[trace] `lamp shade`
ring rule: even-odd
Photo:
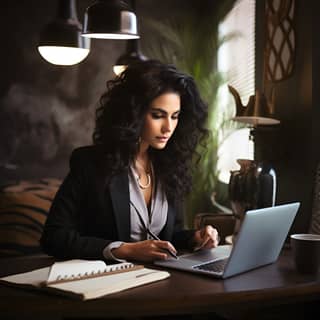
[[[137,39],[130,39],[132,40],[127,40],[126,49],[125,53],[120,56],[113,67],[113,70],[116,75],[118,75],[124,71],[128,65],[138,61],[144,61],[148,59],[142,54],[141,53],[139,47],[139,40]]]
[[[103,39],[135,39],[139,38],[137,31],[137,18],[132,8],[127,2],[120,0],[98,0],[86,9],[84,20],[83,33],[81,34],[85,37]]]
[[[85,59],[89,53],[90,47],[90,39],[83,38],[81,35],[82,26],[78,20],[76,12],[75,0],[60,0],[57,17],[53,22],[47,25],[40,35],[40,39],[38,47],[38,50],[41,56],[47,61],[53,64],[60,65],[73,65],[78,63]]]
[[[268,101],[266,97],[263,93],[258,90],[256,91],[255,95],[250,96],[247,106],[243,106],[241,102],[240,96],[236,89],[229,85],[228,87],[230,92],[234,97],[236,105],[236,116],[232,119],[234,120],[254,126],[263,125],[275,125],[281,122],[273,117],[274,101],[274,95],[272,98],[272,102]]]

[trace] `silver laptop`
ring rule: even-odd
[[[178,260],[173,258],[167,260],[155,261],[155,265],[203,274],[219,278],[225,278],[248,271],[252,269],[273,263],[277,260],[290,228],[293,222],[300,205],[299,202],[254,210],[247,211],[235,243],[233,246],[227,245],[218,246],[217,248],[200,250],[192,253],[180,256]]]

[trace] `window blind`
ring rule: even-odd
[[[235,115],[235,103],[233,97],[226,88],[226,84],[231,84],[239,93],[243,104],[246,105],[250,95],[255,94],[255,32],[256,0],[237,0],[231,10],[226,16],[219,26],[219,39],[227,39],[221,43],[218,53],[218,70],[224,74],[226,82],[220,90],[219,100],[219,108],[222,114],[226,114],[228,119]],[[222,136],[222,140],[218,152],[218,162],[219,180],[225,183],[229,183],[230,174],[230,170],[236,170],[240,168],[235,159],[243,158],[248,159],[253,159],[254,151],[253,143],[249,139],[249,128],[242,128],[234,131],[226,137]]]
[[[250,95],[254,94],[255,90],[255,0],[237,0],[231,10],[227,15],[219,27],[219,32],[220,38],[227,37],[232,34],[230,39],[224,42],[221,46],[218,56],[218,70],[224,72],[228,83],[229,84],[236,88],[242,98],[242,101],[245,105]]]

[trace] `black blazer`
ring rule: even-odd
[[[45,252],[58,258],[69,259],[73,258],[94,259],[104,259],[102,252],[109,243],[115,241],[130,242],[130,217],[128,172],[127,170],[113,177],[107,185],[106,180],[106,169],[103,163],[102,154],[96,146],[76,148],[70,157],[70,171],[57,192],[46,221],[41,240],[42,246]],[[164,240],[170,241],[179,249],[188,249],[191,245],[191,240],[195,230],[182,230],[182,220],[178,210],[169,201],[168,208],[167,221],[159,236]]]

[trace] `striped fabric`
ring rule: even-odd
[[[0,257],[6,257],[42,253],[39,242],[47,214],[61,181],[56,179],[43,179],[39,181],[22,181],[17,184],[8,185],[0,190]]]

